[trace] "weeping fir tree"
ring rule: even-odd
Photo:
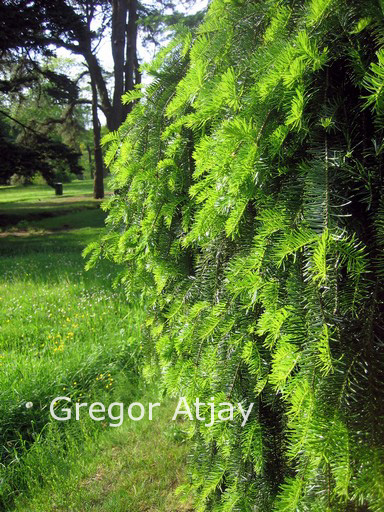
[[[384,130],[384,4],[378,0],[213,0],[205,19],[195,33],[181,32],[151,66],[152,84],[125,95],[124,100],[136,104],[119,131],[108,136],[108,164],[113,168],[115,193],[108,205],[107,231],[100,242],[88,248],[89,264],[102,256],[118,262],[129,300],[142,302],[147,312],[147,337],[143,346],[144,372],[149,377],[160,367],[163,384],[171,394],[204,401],[256,403],[246,426],[241,427],[242,417],[207,428],[202,422],[189,422],[193,447],[190,490],[196,497],[196,510],[282,512],[305,511],[384,511],[384,393],[383,302],[384,258],[383,138]]]

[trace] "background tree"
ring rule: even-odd
[[[106,118],[108,128],[112,131],[118,128],[131,106],[122,104],[121,97],[124,92],[131,90],[141,82],[137,49],[138,28],[139,24],[155,40],[168,24],[180,20],[181,15],[173,18],[164,14],[166,9],[176,9],[173,2],[154,2],[148,5],[141,4],[135,0],[113,0],[109,2],[101,0],[87,0],[83,2],[58,0],[53,1],[41,0],[27,3],[20,0],[1,7],[3,18],[9,20],[9,25],[4,27],[5,39],[2,45],[8,52],[12,52],[13,58],[18,59],[21,51],[30,61],[30,50],[44,54],[52,54],[53,47],[63,48],[83,58],[90,76],[93,95],[92,104],[99,105]],[[98,57],[98,50],[107,30],[110,30],[113,64],[113,78],[112,93],[109,92],[108,75],[103,68]],[[103,197],[103,168],[100,161],[97,129],[95,135],[95,169],[95,197]],[[19,19],[24,20],[18,35],[13,37],[11,29],[17,26]],[[99,127],[97,109],[93,108],[93,127]]]
[[[0,114],[2,121],[0,129],[4,162],[2,169],[2,182],[6,183],[12,175],[19,175],[28,181],[39,171],[51,186],[56,179],[63,180],[71,174],[82,175],[82,169],[78,162],[80,151],[76,134],[83,130],[85,121],[83,107],[77,105],[78,97],[78,86],[61,72],[59,62],[50,60],[47,64],[26,61],[22,58],[15,62],[5,58],[2,67],[3,79],[0,85]]]

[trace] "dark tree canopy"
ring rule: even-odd
[[[57,170],[65,166],[72,174],[81,175],[82,170],[78,163],[79,152],[50,134],[49,124],[64,123],[62,118],[51,119],[46,125],[36,126],[33,119],[26,123],[19,121],[12,113],[9,108],[17,104],[23,105],[23,100],[35,89],[39,88],[38,94],[43,94],[54,104],[68,107],[67,119],[79,98],[79,89],[77,83],[64,74],[51,69],[44,64],[44,60],[48,59],[54,55],[50,39],[63,31],[57,9],[64,10],[67,17],[73,15],[72,11],[65,10],[65,2],[2,2],[0,6],[0,23],[2,36],[0,42],[0,92],[2,99],[0,106],[0,134],[3,159],[0,176],[1,182],[6,183],[13,174],[19,174],[28,179],[39,171],[49,184],[53,184]],[[77,25],[78,19],[74,15],[70,21],[71,26]]]
[[[3,72],[0,78],[0,92],[7,94],[15,94],[39,81],[42,74],[52,85],[44,91],[54,100],[65,104],[88,103],[83,99],[79,99],[77,84],[67,76],[44,68],[41,64],[41,58],[53,57],[57,48],[64,48],[75,55],[82,57],[91,81],[92,101],[87,101],[95,106],[91,109],[93,114],[95,160],[96,166],[95,197],[102,197],[104,193],[102,183],[103,169],[100,146],[98,108],[104,113],[109,130],[117,130],[132,107],[131,103],[122,104],[121,97],[125,92],[133,90],[141,81],[141,76],[137,46],[139,26],[146,35],[146,40],[157,42],[167,27],[182,22],[186,24],[196,24],[199,20],[199,15],[189,17],[176,12],[174,3],[157,1],[146,4],[133,0],[113,0],[109,2],[101,0],[72,1],[54,0],[50,1],[38,0],[27,2],[23,0],[3,2],[0,7],[0,26],[3,36],[0,42],[0,62]],[[107,33],[111,38],[112,58],[114,66],[112,74],[112,91],[109,86],[110,77],[103,67],[98,57],[98,46]],[[14,151],[17,147],[14,143],[10,148]]]

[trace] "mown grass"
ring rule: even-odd
[[[63,196],[55,196],[55,190],[47,185],[34,185],[24,186],[20,185],[14,186],[0,186],[0,201],[1,209],[9,209],[11,204],[16,208],[17,205],[28,203],[31,208],[38,209],[41,201],[52,201],[56,204],[68,202],[68,198],[74,198],[77,203],[81,202],[83,196],[92,198],[92,180],[75,180],[69,183],[63,183]]]
[[[46,185],[14,186],[8,187],[0,186],[0,227],[5,228],[22,222],[22,226],[28,224],[32,224],[46,218],[51,218],[61,214],[77,213],[89,209],[95,209],[99,207],[100,201],[94,200],[92,196],[93,180],[76,180],[72,182],[63,184],[63,196],[56,196],[53,188]]]
[[[154,442],[155,436],[160,436],[170,418],[165,414],[159,423],[136,422],[111,431],[103,423],[91,421],[85,417],[79,422],[56,422],[49,417],[49,404],[55,396],[69,396],[74,401],[128,402],[140,398],[138,367],[141,358],[140,327],[144,319],[143,313],[127,303],[123,291],[113,286],[116,270],[103,260],[93,269],[85,273],[81,250],[97,236],[103,223],[103,212],[98,208],[82,209],[82,197],[72,200],[64,215],[49,216],[33,222],[44,233],[4,233],[0,240],[0,506],[5,510],[59,510],[183,510],[180,505],[173,505],[171,495],[184,467],[184,447],[164,439]],[[0,203],[6,205],[3,194],[17,203],[18,199],[28,201],[31,213],[37,201],[26,192],[0,189]],[[136,449],[138,454],[135,459],[137,466],[122,464],[126,457]],[[96,478],[96,487],[91,483],[102,465],[105,478]],[[154,483],[146,497],[143,481]],[[74,187],[74,193],[84,186],[82,182]],[[95,495],[99,493],[104,497],[96,503]],[[111,475],[115,475],[116,485],[112,485]],[[119,446],[119,457],[116,456],[115,446]],[[172,464],[177,470],[177,476],[171,469]],[[114,508],[117,502],[121,508]]]

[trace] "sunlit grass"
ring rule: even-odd
[[[165,401],[158,410],[154,421],[150,421],[146,418],[139,422],[134,422],[127,419],[120,429],[107,429],[92,444],[88,444],[82,458],[81,463],[70,457],[64,462],[65,470],[58,475],[50,475],[44,479],[44,486],[36,473],[29,478],[32,498],[28,499],[22,497],[17,500],[16,511],[51,512],[55,511],[112,512],[142,511],[165,512],[185,512],[193,510],[190,500],[185,503],[183,495],[177,496],[174,492],[178,485],[185,483],[185,467],[188,450],[187,444],[180,441],[180,426],[175,425],[171,420],[175,404]],[[35,466],[37,460],[47,459],[46,451],[30,455],[31,465]],[[156,392],[151,388],[146,394],[152,401]],[[143,393],[139,398],[145,403]]]
[[[3,502],[7,503],[14,484],[21,476],[16,477],[19,458],[25,447],[30,448],[39,434],[50,421],[49,410],[50,401],[56,396],[62,395],[69,396],[75,401],[105,393],[114,393],[119,384],[119,377],[128,373],[131,383],[135,381],[135,360],[139,345],[140,315],[129,307],[121,290],[112,286],[113,279],[111,268],[104,262],[89,272],[85,272],[81,250],[99,232],[98,228],[84,228],[67,233],[59,232],[49,236],[44,235],[21,238],[11,236],[1,239],[0,254],[0,416],[1,459],[5,466],[0,470],[3,483]],[[90,425],[90,429],[97,429],[99,425]],[[29,401],[34,407],[25,408]]]
[[[85,417],[82,421],[61,423],[51,419],[48,407],[56,396],[69,396],[73,402],[103,402],[140,400],[138,363],[141,359],[141,326],[145,321],[143,312],[127,303],[123,290],[114,284],[117,269],[104,260],[86,273],[81,253],[85,246],[97,237],[104,222],[104,214],[99,208],[83,209],[83,197],[70,201],[71,208],[63,215],[48,216],[35,220],[28,220],[28,231],[3,234],[0,240],[0,508],[12,511],[17,500],[18,510],[34,512],[56,510],[97,510],[114,511],[139,510],[178,511],[187,510],[173,494],[173,490],[182,479],[185,462],[185,447],[164,435],[171,427],[167,408],[157,423],[145,422],[124,424],[120,429],[110,429]],[[40,200],[53,192],[37,185],[32,194],[29,188],[0,188],[0,209],[13,199],[17,204],[25,203],[32,212],[39,208]],[[73,193],[84,193],[89,182],[71,183]],[[135,452],[135,464],[124,465],[124,460]],[[101,467],[104,479],[91,486]]]
[[[104,214],[98,208],[88,212],[75,212],[81,206],[73,200],[74,211],[63,219],[72,230],[57,232],[48,236],[35,234],[25,237],[7,236],[0,239],[0,459],[0,504],[12,503],[15,487],[21,489],[27,485],[23,461],[31,449],[44,439],[44,434],[51,423],[49,412],[50,401],[56,396],[65,394],[75,401],[98,396],[103,393],[115,394],[119,388],[119,379],[129,377],[132,386],[136,379],[135,364],[139,346],[140,314],[127,305],[123,291],[112,287],[113,278],[110,266],[104,262],[89,272],[84,272],[84,261],[81,255],[83,248],[99,233]],[[0,200],[5,204],[4,200],[31,201],[31,209],[39,202],[39,197],[29,197],[30,188],[22,189],[15,187],[0,190]],[[84,192],[89,183],[75,183],[72,192]],[[99,425],[90,425],[88,435],[95,435]],[[48,193],[44,187],[31,187],[43,196]],[[73,229],[85,224],[89,225],[80,229]],[[43,470],[48,473],[52,468],[48,467]]]
[[[10,226],[17,226],[23,230],[31,225],[35,226],[36,222],[47,221],[59,215],[75,214],[64,223],[73,227],[77,227],[72,222],[81,223],[78,227],[94,225],[81,221],[81,216],[75,216],[81,211],[86,214],[86,210],[91,210],[99,208],[101,201],[93,199],[93,184],[92,180],[74,180],[74,181],[63,185],[63,196],[56,196],[53,188],[46,185],[14,186],[0,186],[0,228],[4,229]],[[106,194],[108,194],[107,179],[105,183]],[[40,227],[44,227],[50,228],[49,223],[46,227],[43,222]],[[52,227],[61,227],[54,224]],[[103,219],[103,215],[98,217]]]
[[[69,183],[63,183],[63,196],[56,196],[54,188],[47,185],[34,185],[24,186],[20,185],[14,186],[0,186],[0,205],[3,203],[23,203],[28,202],[34,204],[38,207],[37,203],[43,200],[52,200],[56,203],[66,202],[68,198],[75,197],[77,202],[79,201],[79,197],[84,195],[92,197],[93,187],[93,181],[88,179],[89,180],[75,180]]]

